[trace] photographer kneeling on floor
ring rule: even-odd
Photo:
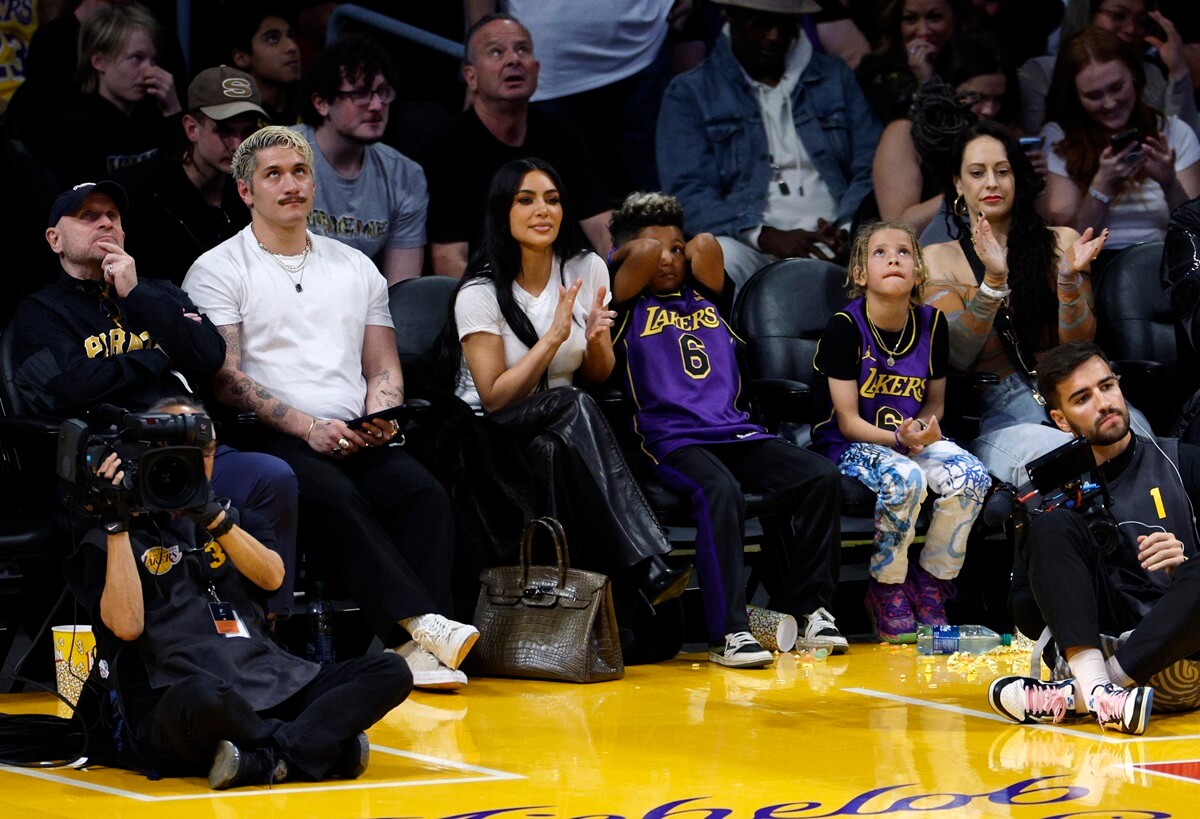
[[[1048,628],[1061,659],[1052,682],[1008,675],[992,682],[988,702],[997,713],[1018,723],[1057,722],[1094,715],[1102,727],[1134,734],[1144,733],[1153,703],[1163,710],[1185,710],[1200,707],[1200,692],[1195,673],[1179,673],[1178,661],[1190,664],[1200,650],[1200,561],[1190,563],[1198,548],[1192,503],[1200,490],[1200,448],[1169,439],[1157,440],[1131,434],[1128,410],[1116,376],[1100,348],[1079,340],[1052,349],[1038,363],[1038,388],[1057,427],[1085,440],[1094,458],[1096,479],[1074,480],[1069,488],[1020,495],[1016,508],[1017,557],[1009,603],[1017,627],[1031,637]],[[1106,512],[1088,499],[1100,496],[1109,501]]]
[[[158,401],[147,415],[123,414],[115,433],[68,421],[58,459],[75,510],[98,510],[104,525],[90,530],[64,566],[68,585],[92,618],[97,640],[96,670],[91,680],[113,690],[123,762],[150,775],[197,776],[207,771],[211,788],[221,789],[298,779],[355,778],[366,770],[370,750],[364,731],[405,699],[413,679],[404,658],[389,651],[323,667],[288,654],[265,636],[263,600],[284,580],[283,560],[269,548],[274,536],[261,519],[217,502],[208,483],[216,447],[211,422],[197,401],[181,398]]]

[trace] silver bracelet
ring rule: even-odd
[[[979,292],[988,297],[999,300],[1006,298],[1011,293],[1011,289],[1007,288],[1003,290],[997,290],[991,287],[986,282],[981,281],[978,288]]]
[[[1096,200],[1107,206],[1111,204],[1113,197],[1100,191],[1095,186],[1090,186],[1088,190],[1088,195],[1089,195]]]

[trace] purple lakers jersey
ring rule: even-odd
[[[773,437],[735,406],[742,387],[736,352],[738,342],[713,303],[687,286],[668,294],[643,293],[632,300],[618,334],[618,344],[625,358],[625,390],[635,405],[634,429],[642,442],[642,449],[657,463],[670,452],[685,445],[707,445],[752,439]]]
[[[841,312],[850,318],[860,335],[860,371],[858,377],[858,411],[861,418],[881,429],[897,430],[904,419],[918,415],[924,401],[926,388],[934,367],[931,358],[933,329],[937,312],[932,306],[922,305],[911,308],[911,320],[917,322],[912,334],[901,332],[900,349],[889,352],[881,349],[867,321],[864,300],[858,297]],[[830,400],[821,419],[812,429],[812,449],[837,462],[851,444],[840,431]]]

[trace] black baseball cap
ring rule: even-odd
[[[124,189],[114,181],[106,180],[98,183],[88,182],[77,185],[59,195],[54,202],[49,215],[48,227],[55,227],[64,215],[71,215],[78,211],[88,196],[94,193],[106,194],[113,200],[119,211],[124,211],[128,203],[127,195]]]

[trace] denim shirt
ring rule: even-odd
[[[720,36],[711,56],[696,68],[672,80],[664,95],[657,127],[657,162],[662,187],[683,203],[687,232],[739,236],[741,231],[762,225],[771,173],[767,139],[757,95],[731,51],[729,39]],[[793,118],[801,143],[838,205],[835,222],[848,223],[872,186],[872,164],[881,129],[851,71],[837,58],[814,53],[792,93]]]

